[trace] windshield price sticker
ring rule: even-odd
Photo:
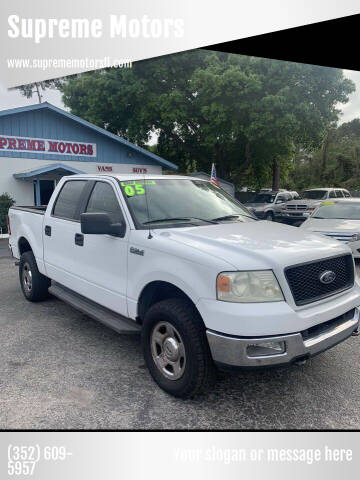
[[[328,205],[333,205],[336,203],[332,201],[325,201],[321,203],[321,206]]]
[[[121,182],[121,185],[124,189],[125,194],[129,197],[131,197],[135,195],[144,195],[146,192],[144,186],[145,185],[153,185],[157,183],[153,180],[146,180],[141,182],[137,181],[129,181]]]

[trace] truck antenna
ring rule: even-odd
[[[147,212],[148,221],[150,222],[150,218],[149,205],[147,193],[147,187],[145,177],[145,172],[144,174],[144,184],[145,196]],[[154,238],[153,237],[151,233],[151,228],[149,223],[148,237],[146,238],[150,239]]]

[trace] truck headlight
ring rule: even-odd
[[[241,303],[252,303],[273,302],[284,301],[283,295],[277,280],[274,274],[271,270],[265,270],[262,271],[222,272],[217,276],[217,299],[223,301]]]
[[[349,242],[353,242],[358,241],[360,240],[360,233],[355,233],[354,236],[353,234],[349,240]]]

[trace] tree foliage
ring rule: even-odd
[[[358,118],[337,127],[333,127],[328,129],[322,148],[311,154],[305,151],[299,151],[294,161],[294,168],[291,174],[290,184],[297,185],[301,188],[319,187],[324,185],[338,187],[343,187],[356,190],[360,190],[360,120]]]
[[[268,185],[272,182],[275,187],[288,181],[296,148],[305,149],[309,152],[316,150],[322,143],[328,129],[336,123],[339,113],[337,105],[348,101],[348,96],[354,89],[353,83],[344,77],[341,70],[274,60],[200,50],[183,53],[135,63],[131,70],[111,69],[87,73],[71,78],[61,85],[64,103],[74,113],[139,145],[146,146],[152,134],[157,136],[156,150],[158,154],[177,164],[182,172],[198,170],[210,171],[211,163],[215,162],[219,176],[241,186],[246,185],[254,187]]]
[[[9,208],[15,203],[13,199],[11,198],[9,194],[5,193],[0,195],[0,226],[4,234],[7,230],[7,217]]]
[[[47,80],[28,84],[15,88],[15,90],[19,90],[22,95],[29,99],[36,95],[39,103],[42,103],[42,96],[41,92],[45,91],[47,89],[60,89],[61,84],[64,79],[60,79]]]

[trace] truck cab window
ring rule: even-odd
[[[110,184],[103,182],[96,182],[89,199],[88,204],[86,210],[87,213],[106,213],[110,214],[113,223],[119,223],[124,221],[124,218],[122,214],[121,208],[115,194],[113,188]]]
[[[78,207],[82,193],[87,181],[83,180],[70,180],[65,183],[62,188],[56,200],[55,205],[53,209],[53,216],[71,220],[79,220],[77,213]]]

